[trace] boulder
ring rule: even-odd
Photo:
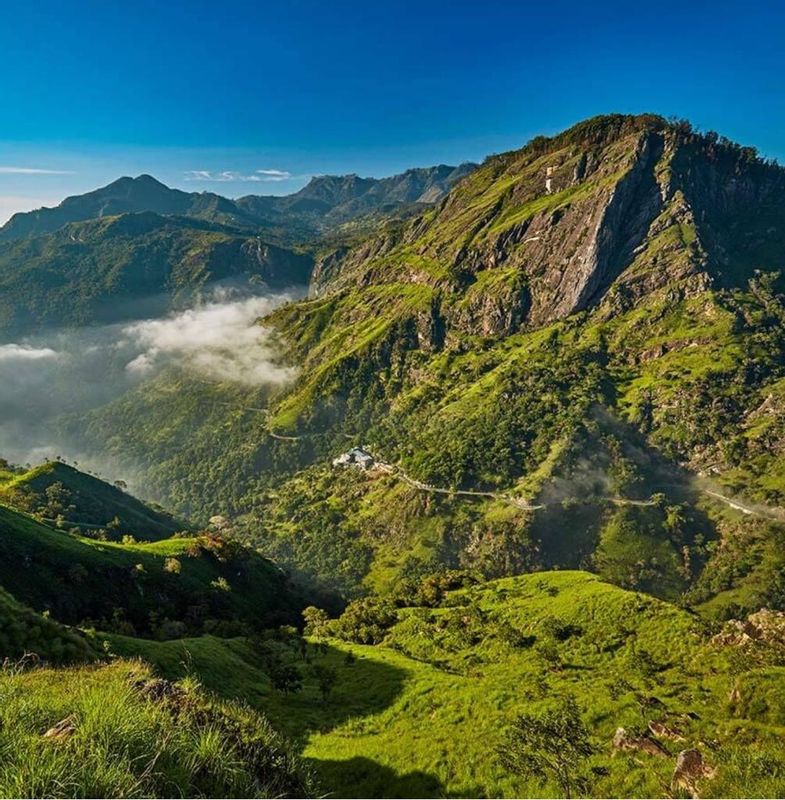
[[[649,721],[648,727],[653,736],[663,739],[668,739],[672,741],[680,742],[685,741],[684,737],[679,730],[660,721]]]
[[[612,742],[614,750],[621,751],[631,751],[636,750],[660,757],[671,755],[661,744],[651,737],[647,735],[636,736],[629,734],[624,727],[618,727],[613,738]]]
[[[686,789],[694,798],[698,797],[697,782],[703,778],[713,778],[717,771],[707,764],[699,750],[693,748],[682,750],[678,755],[671,783],[671,790]]]

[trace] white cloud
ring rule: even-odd
[[[61,354],[49,347],[37,348],[27,345],[11,344],[0,345],[0,362],[21,361],[37,361],[58,359]]]
[[[286,296],[256,297],[233,301],[215,302],[168,317],[137,322],[125,327],[122,332],[129,342],[143,351],[125,366],[128,372],[137,376],[146,376],[167,363],[174,363],[197,372],[208,378],[251,385],[267,383],[283,383],[293,378],[294,371],[277,363],[269,331],[256,324],[256,321],[290,298]]]
[[[290,172],[284,170],[270,169],[259,169],[250,174],[231,170],[220,171],[200,170],[190,170],[185,172],[186,180],[193,181],[226,182],[278,182],[288,180],[294,177]]]
[[[292,177],[291,172],[273,169],[260,169],[255,172],[260,175],[265,179],[274,181],[285,180]]]
[[[71,170],[60,170],[22,167],[8,166],[0,166],[0,174],[29,175],[71,175],[76,173]]]

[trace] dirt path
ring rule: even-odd
[[[400,468],[382,461],[376,461],[376,468],[394,475],[412,487],[425,492],[450,496],[484,497],[504,501],[524,510],[540,510],[554,504],[530,504],[522,499],[503,493],[484,491],[461,490],[439,487],[427,484],[410,477]],[[713,490],[698,486],[697,491],[713,498],[746,515],[776,521],[785,521],[785,509],[769,508],[755,504],[749,504],[737,499],[731,498]],[[653,500],[639,500],[609,496],[600,498],[618,506],[650,507],[654,505]],[[272,438],[279,441],[296,442],[309,438],[330,435],[326,432],[311,433],[297,436],[278,434],[268,428],[266,432]],[[246,406],[236,406],[224,401],[213,401],[220,404],[247,411],[261,413],[269,419],[269,409]],[[355,435],[343,433],[344,438],[355,439]],[[676,487],[681,484],[667,484],[667,486]]]

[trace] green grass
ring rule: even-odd
[[[596,769],[590,792],[592,796],[660,796],[669,779],[678,750],[695,744],[720,771],[716,782],[703,789],[710,795],[716,785],[728,796],[750,793],[774,797],[785,788],[785,768],[779,743],[783,689],[773,678],[767,678],[770,696],[762,710],[748,703],[731,708],[726,702],[732,682],[726,653],[712,647],[695,617],[675,607],[640,594],[623,591],[584,573],[562,572],[505,579],[449,594],[438,609],[403,609],[382,646],[367,646],[331,640],[326,657],[341,677],[327,704],[316,704],[308,689],[267,713],[293,737],[306,740],[303,755],[312,760],[324,784],[342,796],[555,796],[559,789],[507,774],[495,756],[506,727],[518,713],[545,708],[558,696],[574,695],[599,751],[591,762]],[[697,718],[680,723],[687,743],[668,744],[674,756],[665,760],[637,753],[612,756],[610,742],[618,725],[634,730],[668,714],[697,714]],[[735,765],[744,752],[757,767],[740,771]],[[351,652],[357,660],[347,665],[344,655]],[[708,750],[702,742],[710,738],[718,740]]]
[[[260,713],[211,697],[190,680],[168,699],[156,700],[147,698],[134,686],[152,679],[149,669],[140,663],[120,660],[108,666],[0,672],[0,796],[7,797],[255,797],[308,796],[313,788],[297,759]],[[65,719],[73,725],[73,732],[61,740],[47,738],[42,734]]]
[[[338,682],[325,701],[305,661],[290,656],[305,674],[302,691],[285,696],[271,687],[258,653],[246,643],[205,638],[180,642],[150,643],[112,639],[113,648],[143,655],[169,677],[179,677],[188,669],[228,698],[246,694],[297,745],[327,792],[349,797],[558,796],[558,787],[507,773],[496,754],[515,715],[547,708],[559,697],[574,696],[597,750],[591,761],[591,796],[663,796],[679,750],[696,745],[719,771],[714,781],[700,786],[709,796],[779,796],[785,786],[785,763],[780,746],[785,698],[779,667],[765,666],[731,648],[712,645],[709,632],[698,617],[669,603],[618,588],[583,572],[554,572],[502,579],[447,593],[436,607],[402,607],[380,646],[335,639],[311,640],[308,661],[334,668]],[[613,754],[610,743],[617,727],[642,731],[648,721],[664,719],[683,731],[684,743],[662,742],[672,755],[663,759],[635,752]]]
[[[224,555],[211,549],[207,539],[179,538],[150,543],[113,543],[84,538],[53,529],[19,513],[0,506],[0,584],[18,600],[38,611],[50,610],[56,619],[73,624],[90,620],[102,626],[110,624],[117,615],[138,631],[150,631],[154,619],[179,621],[190,617],[197,627],[209,618],[239,621],[258,626],[271,617],[291,615],[294,604],[284,576],[276,567],[253,551],[235,547]]]

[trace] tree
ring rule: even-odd
[[[73,511],[75,507],[70,503],[71,497],[70,491],[64,486],[62,482],[57,481],[50,485],[45,490],[46,503],[39,512],[50,518],[54,518],[59,515],[66,516],[68,512]]]
[[[328,614],[322,609],[312,606],[308,606],[302,612],[302,616],[305,624],[303,633],[307,636],[321,636],[325,631],[326,627],[330,620]]]
[[[167,557],[164,562],[164,571],[171,574],[178,575],[182,572],[182,566],[180,561],[176,558],[172,557]]]
[[[574,699],[568,698],[556,707],[539,714],[523,714],[517,717],[508,732],[499,752],[500,761],[506,769],[515,774],[536,778],[543,782],[551,777],[558,783],[565,797],[570,798],[574,792],[585,793],[588,789],[588,780],[583,772],[584,761],[595,752]]]
[[[302,675],[299,669],[295,665],[285,663],[280,659],[271,659],[268,663],[268,674],[273,687],[280,692],[284,694],[295,693],[301,690],[302,684]]]
[[[314,664],[311,668],[311,674],[315,677],[324,701],[329,697],[337,681],[337,672],[333,668],[323,664]]]

